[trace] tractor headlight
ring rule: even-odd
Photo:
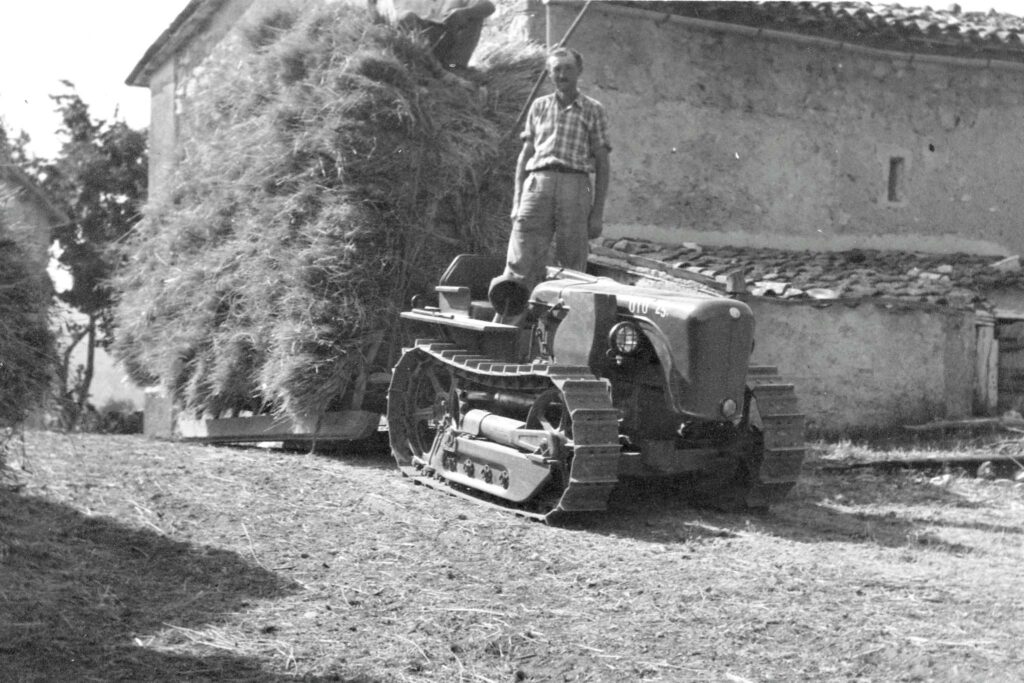
[[[737,403],[732,399],[727,399],[722,402],[720,409],[724,418],[731,418],[737,413]]]
[[[639,349],[641,341],[641,333],[637,326],[631,322],[621,322],[612,327],[609,333],[609,342],[610,346],[615,353],[621,355],[626,356],[635,354]]]

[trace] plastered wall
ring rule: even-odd
[[[972,415],[976,370],[975,320],[973,312],[930,307],[910,307],[881,303],[852,303],[834,302],[827,305],[795,304],[764,298],[748,299],[757,320],[754,360],[778,366],[781,374],[794,382],[812,434],[838,435],[924,423],[941,418],[962,418]]]
[[[1002,254],[1024,252],[1024,169],[1019,152],[1024,146],[1024,69],[936,62],[907,54],[861,53],[837,47],[696,27],[663,15],[593,3],[568,43],[585,54],[582,88],[603,102],[609,111],[614,144],[612,185],[605,217],[608,234],[668,241],[820,249],[871,248]],[[581,4],[530,2],[535,16],[529,33],[535,40],[559,39],[568,28]]]
[[[49,258],[50,234],[53,221],[28,195],[25,189],[0,177],[0,211],[3,215],[0,221],[0,238],[12,239],[20,245],[41,271],[45,271]]]

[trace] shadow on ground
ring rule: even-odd
[[[107,518],[89,517],[70,507],[27,496],[21,496],[0,488],[0,681],[132,680],[137,681],[279,681],[296,679],[269,672],[256,657],[239,656],[213,646],[198,648],[210,654],[196,657],[193,635],[222,621],[224,615],[243,611],[254,601],[286,596],[301,590],[297,584],[250,563],[232,552],[174,541],[158,533],[127,527]],[[188,648],[166,647],[160,650],[144,646],[153,635],[171,629]],[[370,681],[340,674],[331,677],[305,680]]]
[[[807,471],[787,498],[767,512],[729,512],[713,507],[697,507],[686,499],[680,489],[670,484],[633,482],[620,485],[611,498],[608,512],[566,518],[561,525],[567,528],[628,537],[659,543],[692,543],[710,539],[734,537],[743,532],[755,531],[800,542],[834,542],[861,543],[889,547],[920,547],[957,554],[971,552],[969,547],[946,542],[924,531],[925,527],[942,526],[941,522],[920,519],[892,509],[916,505],[942,507],[976,508],[978,504],[942,487],[904,475],[887,475],[870,472],[841,475]]]
[[[805,472],[788,498],[767,513],[724,511],[713,506],[696,507],[686,496],[686,487],[671,481],[622,480],[612,495],[607,512],[562,516],[555,523],[564,528],[633,538],[659,543],[693,543],[701,540],[732,537],[750,529],[801,542],[852,542],[891,547],[920,547],[957,554],[971,552],[969,547],[944,541],[923,530],[927,527],[954,526],[985,531],[1024,534],[1021,529],[981,523],[950,523],[885,510],[895,506],[977,508],[981,505],[902,468],[882,467],[831,472],[805,463]],[[384,432],[377,439],[337,449],[317,451],[323,455],[340,459],[352,466],[377,469],[397,475]],[[946,469],[941,462],[917,473],[937,474]]]

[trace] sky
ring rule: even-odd
[[[0,23],[0,117],[13,137],[23,129],[32,137],[31,152],[50,159],[58,153],[60,143],[56,134],[60,121],[49,95],[67,92],[60,80],[71,81],[95,118],[107,120],[122,119],[136,129],[149,125],[149,89],[127,86],[124,81],[145,52],[187,4],[189,0],[3,0],[3,19]]]
[[[31,151],[38,156],[53,158],[59,151],[60,141],[56,134],[60,122],[49,95],[64,92],[61,80],[72,81],[95,118],[107,120],[122,119],[136,129],[149,125],[149,95],[147,89],[127,86],[124,81],[145,52],[187,4],[189,0],[1,0],[4,5],[0,33],[0,117],[13,135],[24,129],[32,138]],[[963,11],[983,11],[990,9],[1024,16],[1024,0],[958,0]],[[905,1],[902,6],[948,7],[953,0]]]

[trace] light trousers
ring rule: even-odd
[[[592,203],[592,194],[589,174],[551,171],[530,172],[524,182],[517,214],[509,240],[505,274],[522,281],[530,290],[544,278],[546,267],[550,261],[559,266],[584,271],[589,251],[588,226]],[[553,240],[553,258],[549,257]]]

